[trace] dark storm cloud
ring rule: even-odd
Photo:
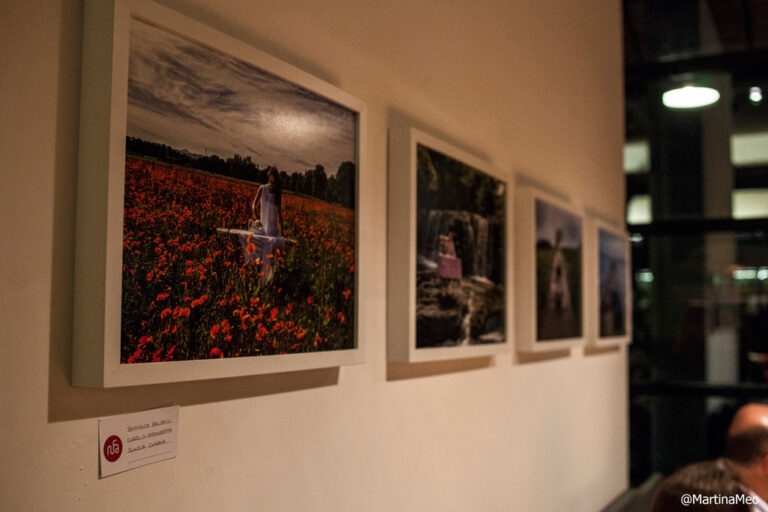
[[[201,119],[197,118],[187,111],[179,108],[176,104],[161,98],[155,95],[150,88],[144,87],[135,83],[135,81],[129,79],[128,89],[129,103],[130,105],[150,110],[156,113],[173,117],[196,124],[208,128],[213,129],[214,128]]]
[[[197,153],[216,153],[225,158],[235,153],[250,157],[261,166],[272,165],[289,172],[300,171],[321,164],[332,175],[343,161],[356,161],[356,114],[312,92],[277,77],[257,67],[139,20],[132,20],[129,86],[128,135],[145,138]]]

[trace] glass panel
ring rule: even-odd
[[[627,142],[624,147],[624,169],[627,174],[642,173],[648,172],[650,168],[650,147],[647,140],[640,140],[642,141]]]
[[[768,251],[768,237],[765,232],[656,235],[633,238],[634,314],[633,376],[635,381],[684,381],[723,384],[768,383]]]
[[[761,218],[768,218],[768,188],[755,188],[757,189],[734,190],[732,194],[732,214],[734,219]]]
[[[733,414],[746,401],[741,399],[697,396],[648,396],[634,395],[630,401],[630,479],[635,486],[657,471],[667,476],[684,465],[708,459],[713,459],[722,455],[727,429]]]
[[[768,132],[757,132],[755,133],[736,134],[731,137],[731,162],[735,165],[741,166],[752,165],[768,164]]]
[[[652,221],[651,204],[651,199],[649,195],[637,195],[630,197],[627,203],[627,223],[631,225],[643,224],[647,224]]]

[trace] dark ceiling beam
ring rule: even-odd
[[[734,172],[735,178],[734,188],[739,189],[762,188],[768,188],[768,166],[745,166],[743,167],[734,167]]]
[[[763,234],[768,232],[768,218],[743,219],[721,218],[697,218],[695,219],[655,220],[650,224],[634,225],[627,225],[628,231],[633,234],[640,234],[644,236],[661,235],[691,235],[700,233],[727,232],[759,233]]]
[[[743,189],[768,188],[768,166],[734,166],[734,189]],[[649,188],[649,173],[634,173],[626,175],[626,189],[627,197],[638,195],[648,194]]]
[[[635,94],[644,94],[648,84],[663,78],[686,73],[703,72],[725,72],[730,73],[734,80],[746,79],[753,80],[759,80],[768,79],[768,49],[750,50],[713,55],[687,57],[663,62],[650,62],[630,65],[625,68],[626,90],[628,96]]]
[[[627,41],[630,45],[634,55],[638,62],[642,62],[645,58],[643,50],[639,42],[639,39],[635,25],[633,21],[634,18],[631,6],[632,0],[623,0],[622,7],[623,5],[623,14],[625,34],[627,35]],[[625,51],[625,55],[629,52]]]
[[[754,43],[754,31],[752,21],[752,13],[751,0],[742,0],[742,7],[744,19],[745,35],[746,42],[748,50],[753,50],[755,46]]]

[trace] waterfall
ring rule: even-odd
[[[475,224],[475,245],[477,249],[474,253],[474,257],[473,266],[475,275],[490,278],[488,264],[490,247],[489,242],[489,221],[485,218],[475,214],[473,217],[473,224]]]
[[[491,253],[499,250],[501,246],[501,241],[492,239],[500,233],[498,220],[486,218],[478,214],[465,211],[453,210],[429,210],[425,218],[420,218],[421,223],[418,235],[418,257],[436,263],[440,244],[439,239],[440,235],[453,234],[457,252],[462,261],[462,269],[465,276],[477,276],[490,279],[499,274],[498,269],[493,268],[501,263],[500,255]]]

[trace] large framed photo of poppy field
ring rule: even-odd
[[[585,250],[584,217],[580,210],[561,198],[532,186],[517,188],[516,203],[516,228],[519,242],[516,247],[517,303],[517,350],[523,352],[534,352],[564,349],[583,343],[586,338],[586,274],[588,254]]]
[[[511,235],[510,188],[501,173],[482,160],[437,138],[412,128],[390,130],[389,160],[388,357],[390,361],[419,362],[493,355],[509,350],[511,333]]]
[[[80,148],[78,184],[73,384],[98,387],[123,386],[321,368],[362,362],[365,356],[356,335],[358,293],[357,206],[364,103],[337,88],[233,38],[157,4],[139,0],[87,0],[85,7]]]

